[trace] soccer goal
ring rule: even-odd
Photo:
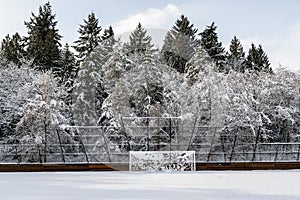
[[[195,160],[195,151],[130,151],[129,162],[129,171],[196,171]]]

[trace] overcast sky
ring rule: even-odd
[[[268,55],[273,67],[277,67],[280,64],[291,69],[300,70],[300,1],[296,0],[211,0],[175,0],[171,1],[155,0],[64,0],[50,0],[52,8],[58,22],[58,28],[60,33],[63,37],[63,43],[67,42],[71,44],[76,40],[78,36],[77,32],[79,24],[83,24],[83,19],[86,19],[88,14],[93,11],[100,20],[100,25],[105,29],[111,24],[117,34],[121,34],[125,32],[133,30],[139,21],[144,26],[149,29],[158,28],[163,30],[167,30],[171,28],[175,21],[181,14],[185,14],[190,20],[198,28],[200,32],[204,30],[206,26],[210,24],[214,21],[218,27],[219,40],[227,47],[235,34],[240,39],[246,51],[251,43],[261,44]],[[36,14],[40,5],[46,4],[47,0],[0,0],[1,5],[0,10],[0,38],[3,39],[5,35],[18,32],[22,35],[26,35],[27,31],[23,21],[29,21],[32,12]]]

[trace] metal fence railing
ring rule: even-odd
[[[121,126],[117,127],[100,126],[76,126],[64,127],[55,134],[47,136],[48,141],[34,142],[34,139],[25,142],[19,136],[12,140],[4,141],[0,142],[0,163],[108,163],[129,163],[129,151],[195,151],[195,159],[197,163],[206,162],[257,162],[268,161],[272,162],[289,161],[298,162],[300,159],[300,141],[280,142],[268,141],[257,137],[257,135],[241,133],[224,134],[223,130],[216,127],[201,126],[197,124],[197,120],[190,120],[188,123],[181,119],[177,118],[123,118]],[[68,137],[63,136],[68,133]],[[69,138],[65,141],[63,138]]]

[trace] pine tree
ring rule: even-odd
[[[185,65],[192,56],[193,56],[195,47],[197,46],[196,34],[198,30],[194,28],[194,25],[190,23],[190,22],[186,16],[182,15],[175,23],[175,24],[172,28],[167,34],[164,40],[164,44],[161,52],[164,59],[167,64],[181,73],[184,73],[185,69]]]
[[[71,86],[73,81],[76,76],[78,69],[75,64],[76,64],[75,56],[74,55],[70,50],[68,43],[67,42],[64,48],[61,53],[61,63],[62,67],[60,72],[58,72],[58,77],[60,77],[60,83],[65,84],[68,86]]]
[[[228,58],[228,63],[231,67],[234,70],[240,72],[244,72],[245,70],[246,59],[245,58],[245,53],[243,49],[243,47],[239,40],[238,40],[236,36],[235,35],[231,42],[229,49],[230,50]]]
[[[2,41],[1,46],[1,51],[0,53],[7,61],[12,62],[18,66],[20,66],[23,64],[25,55],[24,44],[24,42],[21,36],[17,33],[15,33],[11,38],[8,34]]]
[[[118,41],[115,39],[114,32],[111,26],[109,26],[109,28],[104,30],[104,33],[102,37],[102,40],[101,45],[103,46],[99,48],[103,48],[106,50],[103,50],[102,55],[103,53],[103,57],[107,57],[108,58],[104,61],[106,62],[109,58],[114,49],[113,49]]]
[[[217,26],[215,26],[214,22],[209,26],[207,26],[207,27],[204,31],[199,34],[201,36],[200,43],[207,52],[209,54],[216,64],[220,72],[222,72],[226,71],[226,56],[227,58],[226,52],[224,47],[222,47],[222,43],[218,41],[218,37],[216,32]]]
[[[60,41],[62,36],[58,34],[58,29],[56,28],[57,22],[55,19],[55,14],[52,14],[52,10],[49,2],[39,8],[39,12],[37,16],[32,13],[32,17],[31,17],[29,22],[24,22],[28,30],[28,35],[29,36],[25,37],[26,41],[26,48],[29,59],[33,60],[32,63],[33,66],[42,71],[52,70],[53,72],[60,71],[60,48],[61,46]]]
[[[261,44],[260,46],[259,44],[258,48],[252,43],[251,47],[249,50],[247,58],[247,65],[246,69],[250,71],[265,72],[273,73],[272,72],[272,68],[270,67],[270,63],[266,54],[262,48]]]
[[[112,26],[109,26],[109,28],[104,30],[104,32],[102,36],[101,37],[102,41],[103,41],[112,37],[114,37],[114,32]]]
[[[151,36],[146,35],[147,33],[146,29],[142,27],[141,23],[139,23],[136,28],[131,34],[129,37],[129,42],[124,44],[124,49],[125,53],[130,54],[141,54],[145,53],[146,50],[153,49],[154,45],[151,42],[152,39]]]
[[[93,14],[93,12],[88,15],[88,19],[86,21],[84,18],[84,25],[80,25],[78,32],[80,36],[78,40],[74,42],[76,45],[72,47],[77,51],[78,65],[94,50],[94,48],[98,46],[101,41],[101,38],[100,33],[102,29],[100,25],[99,26],[99,21],[96,17],[94,12]]]
[[[104,73],[103,66],[109,57],[103,55],[104,51],[106,50],[102,44],[100,44],[91,52],[81,64],[74,84],[73,93],[74,111],[73,109],[75,124],[78,125],[96,125],[99,118],[101,114],[101,107],[103,102],[107,95],[104,89],[104,84],[103,75]]]

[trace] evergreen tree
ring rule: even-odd
[[[177,20],[171,30],[167,34],[164,40],[164,44],[162,48],[162,55],[166,63],[173,68],[175,68],[178,72],[183,73],[185,70],[185,65],[188,61],[194,54],[194,49],[197,43],[196,37],[197,29],[195,29],[193,24],[191,24],[187,17],[183,15],[181,15],[180,19]]]
[[[25,37],[26,41],[26,48],[29,59],[33,60],[32,63],[33,66],[42,71],[52,70],[53,72],[60,71],[60,48],[61,46],[60,41],[62,36],[58,34],[58,29],[56,28],[57,22],[55,19],[55,14],[52,14],[51,4],[48,2],[39,8],[39,12],[37,16],[32,13],[32,17],[31,17],[29,22],[24,22],[28,30],[28,35],[29,36]]]
[[[80,36],[78,40],[74,42],[76,45],[72,47],[77,51],[78,64],[80,64],[88,55],[90,53],[94,50],[94,48],[98,46],[101,41],[101,38],[100,33],[102,29],[100,25],[99,26],[99,21],[96,17],[94,12],[93,14],[93,12],[88,15],[88,19],[86,21],[84,18],[84,25],[80,25],[78,32]]]
[[[124,44],[124,49],[125,53],[129,54],[133,54],[138,53],[136,54],[141,54],[145,53],[146,50],[153,49],[154,45],[151,42],[152,39],[151,36],[146,35],[147,33],[147,31],[142,27],[141,23],[139,23],[136,28],[131,34],[129,37],[129,42]]]
[[[102,37],[102,41],[101,44],[104,49],[105,47],[104,53],[103,51],[103,55],[108,56],[109,53],[110,55],[113,51],[114,46],[115,46],[118,41],[116,40],[114,36],[114,32],[111,26],[109,26],[109,28],[104,30],[104,33]],[[105,62],[109,59],[107,57],[107,60]]]
[[[261,44],[260,46],[259,44],[258,49],[252,42],[252,44],[247,57],[247,67],[246,65],[247,70],[251,71],[264,72],[268,72],[272,73],[272,68],[270,67],[270,63],[266,54],[262,48]]]
[[[114,32],[112,26],[109,26],[109,28],[104,30],[104,32],[102,36],[101,37],[102,41],[103,41],[112,37],[114,37]]]
[[[108,96],[104,88],[104,80],[103,76],[104,72],[103,66],[109,58],[109,54],[106,50],[105,46],[101,42],[86,58],[81,64],[74,84],[73,93],[74,111],[73,109],[75,124],[78,125],[96,125],[99,118],[101,114],[101,109],[104,99]]]
[[[246,59],[245,58],[245,53],[243,49],[243,47],[239,40],[238,40],[235,35],[231,42],[229,49],[230,50],[228,58],[228,63],[231,67],[234,70],[240,72],[244,72],[245,70]]]
[[[207,26],[207,27],[204,31],[199,34],[201,36],[200,43],[207,52],[209,54],[216,64],[220,72],[222,72],[226,71],[226,56],[227,58],[226,52],[224,47],[222,47],[222,43],[218,41],[218,36],[216,32],[217,26],[215,26],[214,22],[209,26]]]
[[[8,35],[2,40],[1,47],[1,54],[7,61],[12,62],[18,66],[21,66],[24,61],[25,52],[24,47],[24,43],[22,37],[17,33],[15,33],[12,37],[12,38]]]
[[[71,86],[73,81],[76,76],[78,67],[75,66],[76,62],[74,54],[70,51],[68,43],[67,42],[64,48],[61,53],[61,63],[62,67],[60,73],[59,71],[60,83],[65,84],[68,86]]]

